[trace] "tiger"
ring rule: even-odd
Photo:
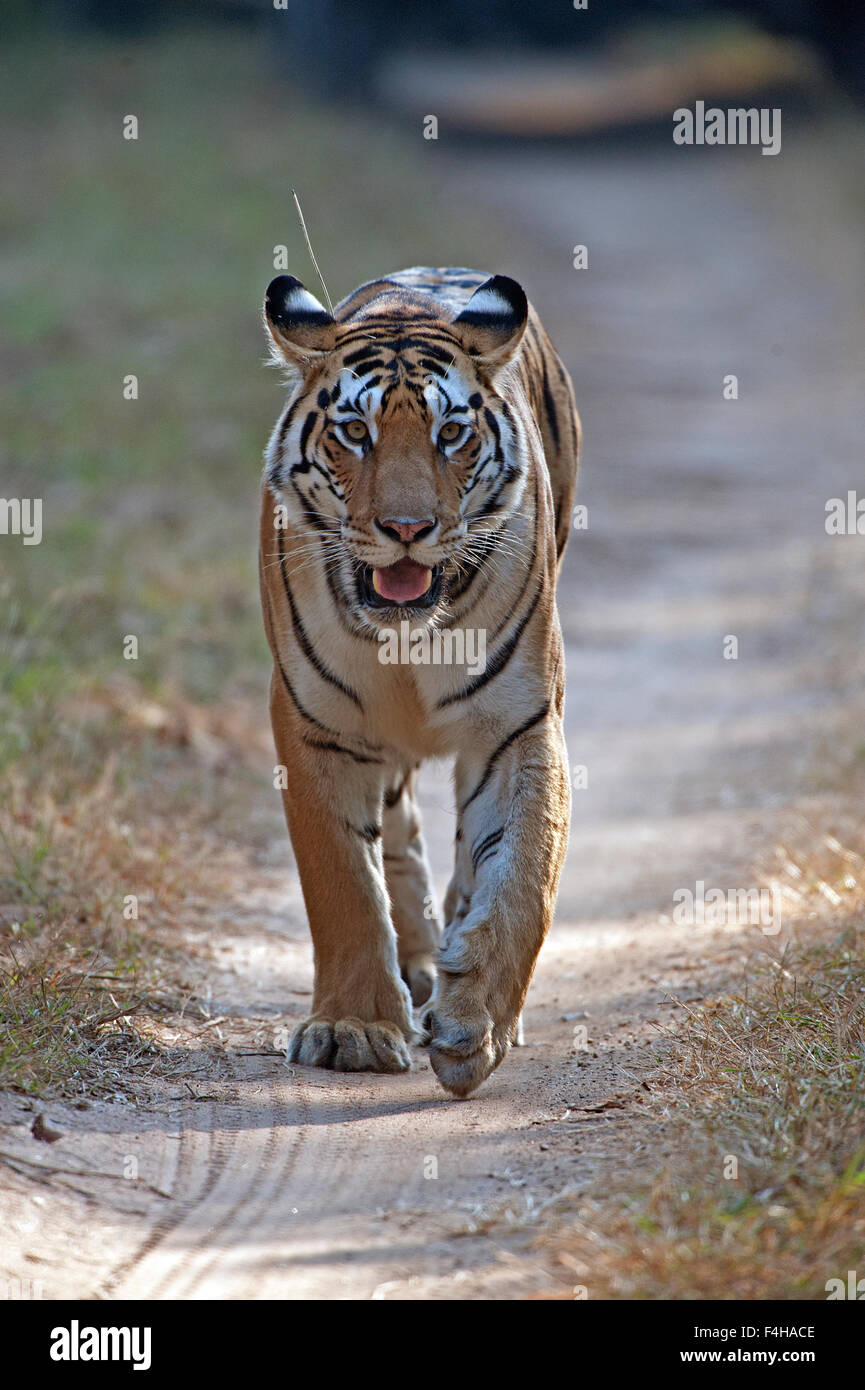
[[[397,1074],[411,1067],[410,1043],[427,1044],[433,1070],[447,1093],[464,1098],[485,1080],[518,1040],[523,1005],[541,945],[550,927],[569,832],[571,792],[563,730],[564,654],[555,593],[574,503],[581,435],[572,382],[521,285],[508,276],[452,267],[414,267],[364,283],[330,310],[293,275],[279,275],[265,291],[264,323],[273,363],[285,373],[288,397],[265,451],[260,523],[260,587],[265,630],[273,661],[269,712],[282,775],[282,798],[313,942],[314,986],[311,1010],[291,1031],[286,1059],[301,1066]],[[417,806],[418,769],[426,759],[453,758],[455,867],[439,914]],[[397,632],[452,644],[453,660],[382,659],[384,646]],[[459,662],[472,637],[484,636],[484,662]]]

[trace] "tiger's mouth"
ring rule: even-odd
[[[358,586],[360,599],[367,607],[426,609],[433,607],[437,603],[440,593],[443,567],[439,565],[432,567],[423,566],[407,557],[389,566],[377,568],[365,565],[359,573]]]

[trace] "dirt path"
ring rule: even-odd
[[[574,374],[588,439],[579,500],[589,508],[589,531],[576,533],[560,595],[569,659],[567,718],[571,763],[586,765],[589,786],[576,792],[571,845],[555,928],[543,952],[525,1016],[527,1043],[466,1103],[444,1097],[420,1049],[412,1072],[398,1077],[345,1076],[294,1068],[266,1051],[281,1025],[306,1012],[312,957],[296,878],[289,869],[257,870],[189,945],[211,986],[212,1023],[190,1058],[189,1085],[161,1084],[149,1112],[111,1104],[50,1112],[65,1134],[51,1149],[30,1139],[30,1102],[4,1100],[0,1146],[33,1164],[101,1173],[100,1179],[13,1176],[0,1211],[9,1272],[44,1282],[44,1296],[179,1298],[447,1298],[520,1296],[549,1282],[519,1238],[519,1222],[557,1192],[665,1158],[664,1123],[641,1116],[640,1087],[681,1001],[705,997],[742,956],[741,933],[672,924],[672,892],[702,880],[725,889],[756,886],[754,862],[792,806],[816,743],[842,715],[844,693],[827,662],[834,614],[848,603],[852,547],[823,533],[824,502],[856,485],[862,432],[857,380],[865,327],[843,291],[856,235],[824,226],[818,255],[812,226],[795,227],[802,183],[831,200],[831,174],[786,145],[783,158],[761,161],[754,150],[658,155],[466,154],[443,165],[442,191],[486,197],[493,211],[516,203],[514,264],[499,269],[523,274]],[[427,832],[440,889],[446,884],[452,827],[446,769],[433,769],[424,780]],[[571,246],[589,246],[589,271],[570,270]],[[483,1222],[507,1206],[515,1218],[486,1233]],[[738,375],[739,400],[722,399],[723,376]],[[726,636],[738,636],[738,660],[723,659]],[[588,1050],[574,1049],[574,1028],[587,1028]],[[139,1181],[117,1178],[132,1157]],[[283,865],[289,862],[288,839],[277,829]]]

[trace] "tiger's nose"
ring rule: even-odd
[[[419,519],[411,517],[386,517],[376,519],[376,524],[389,538],[399,540],[406,544],[422,538],[432,531],[436,524],[436,518]]]

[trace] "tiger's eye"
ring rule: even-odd
[[[366,425],[362,420],[356,418],[347,421],[343,427],[346,434],[349,438],[355,442],[363,442],[368,436],[368,429]]]
[[[462,432],[463,426],[455,421],[450,421],[443,424],[439,432],[439,438],[442,442],[451,443],[455,441]]]

